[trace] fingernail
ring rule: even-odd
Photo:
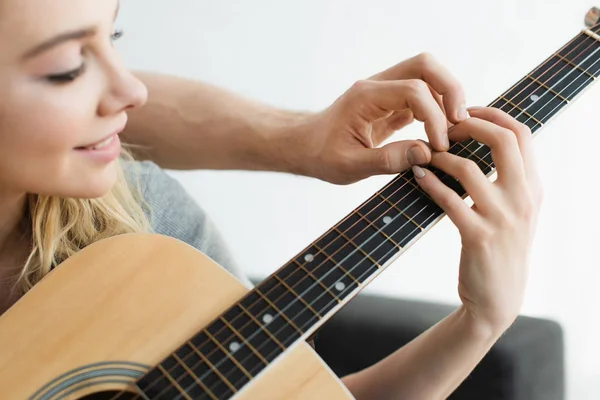
[[[426,141],[421,139],[416,139],[419,141],[423,143],[428,147],[431,152],[433,152],[433,148],[431,144],[430,143]]]
[[[460,120],[464,120],[469,118],[470,117],[467,110],[466,105],[464,102],[459,108],[458,113],[458,119]]]
[[[412,170],[414,174],[417,179],[423,178],[425,175],[425,171],[420,167],[415,165],[415,166],[412,167]]]
[[[406,158],[409,163],[409,165],[414,166],[414,165],[423,164],[427,163],[427,158],[424,152],[421,148],[420,146],[413,146],[407,150]]]
[[[448,136],[444,136],[442,139],[442,145],[447,151],[450,147],[450,145]]]

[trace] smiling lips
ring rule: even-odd
[[[115,138],[116,134],[114,134],[99,142],[87,146],[79,147],[76,149],[87,150],[96,150],[101,149],[108,146]]]

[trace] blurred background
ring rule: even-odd
[[[487,105],[582,30],[584,14],[595,4],[581,0],[527,0],[479,1],[305,0],[301,1],[243,0],[123,0],[117,25],[126,31],[118,45],[128,66],[134,69],[158,71],[210,82],[265,103],[293,110],[317,111],[329,105],[358,79],[366,78],[422,51],[432,52],[463,84],[469,105]],[[600,399],[600,289],[600,257],[597,250],[600,237],[600,215],[597,210],[600,181],[597,165],[600,148],[600,87],[593,86],[539,133],[535,141],[538,164],[545,187],[545,198],[532,255],[531,276],[522,314],[557,320],[565,329],[568,399]],[[390,176],[374,177],[349,186],[336,186],[313,179],[276,173],[195,171],[170,173],[180,181],[218,225],[238,263],[255,279],[269,275],[393,178]],[[389,267],[364,291],[397,298],[419,299],[457,304],[457,269],[460,252],[460,237],[447,217]],[[416,123],[395,135],[393,139],[425,138],[421,123]]]

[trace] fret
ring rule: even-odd
[[[361,285],[369,275],[364,275],[370,268],[375,266],[370,260],[366,258],[336,232],[332,231],[317,242],[315,247],[318,248],[324,244],[333,241],[336,250],[329,255],[335,265],[343,271],[354,280]],[[346,219],[336,226],[346,232]],[[355,237],[351,233],[350,237]]]
[[[158,366],[153,369],[138,381],[137,385],[141,392],[149,398],[160,398],[159,396],[174,398],[181,396],[181,391],[169,378],[163,371],[164,367]],[[176,371],[180,376],[186,372],[182,367],[179,367],[179,371]]]
[[[294,329],[285,323],[282,318],[272,317],[274,321],[262,322],[246,309],[240,305],[236,305],[221,317],[232,327],[230,328],[238,332],[238,337],[245,339],[238,341],[230,341],[228,346],[234,348],[233,354],[236,359],[252,376],[252,372],[260,367],[266,366],[269,362],[264,355],[276,347],[271,345],[276,344],[279,351],[283,352],[286,348],[274,334],[278,332],[279,337],[285,337],[282,335],[293,334],[299,337]],[[254,338],[256,331],[261,331],[270,339],[269,344],[269,348],[265,350],[263,346],[268,342],[260,340],[265,336]],[[272,329],[268,329],[268,325],[271,325]],[[254,340],[247,340],[252,336]]]
[[[219,349],[227,358],[219,360],[219,364],[225,364],[227,365],[219,368],[225,371],[224,375],[228,381],[232,383],[231,390],[235,393],[237,388],[233,385],[237,382],[243,382],[243,384],[249,382],[252,378],[248,371],[235,356],[236,351],[241,347],[246,345],[254,347],[248,340],[244,341],[238,341],[234,332],[221,320],[217,320],[204,331],[211,341],[216,344]],[[224,342],[228,348],[223,347]]]
[[[248,317],[255,324],[254,329],[259,328],[283,351],[287,348],[265,327],[269,322],[261,323],[250,313],[245,308],[240,305],[236,305],[234,309],[237,307],[239,311],[237,317],[234,317],[230,323],[224,315],[221,318],[231,330],[235,332],[236,336],[240,338],[245,344],[258,358],[263,363],[267,366],[268,362],[253,345],[252,346],[240,332],[239,329],[244,329],[248,324],[243,322],[246,317]],[[241,326],[237,330],[234,325]],[[234,351],[238,352],[239,348]],[[247,355],[244,359],[248,358]]]
[[[372,219],[371,213],[374,211],[370,208],[373,205],[381,206],[381,201],[377,202],[374,198],[373,201],[368,202],[363,205],[360,209],[361,214],[365,220],[366,219],[372,224],[376,225]],[[399,209],[396,204],[392,202],[387,198],[383,197],[378,191],[376,199],[381,199],[392,208],[399,212],[404,217],[418,228],[423,231],[423,227],[422,227],[408,215],[404,214],[403,210]],[[391,238],[389,238],[395,245],[401,248],[401,246],[393,241]],[[383,208],[379,208],[379,212],[383,213]],[[377,212],[374,214],[377,215]]]
[[[289,268],[293,272],[288,273],[285,281],[310,304],[312,308],[322,316],[326,314],[331,309],[341,302],[340,298],[336,295],[321,281],[315,278],[315,276],[311,274],[309,275],[305,270],[298,268],[294,268],[293,265]]]
[[[182,378],[177,378],[181,383],[181,387],[185,389],[186,393],[193,399],[197,399],[201,396],[209,396],[215,398],[210,390],[202,381],[199,377],[195,375],[193,371],[183,362],[183,360],[176,355],[174,355],[175,360],[185,369],[187,374]]]
[[[533,133],[542,126],[541,124],[532,119],[513,107],[501,98],[496,99],[492,106],[506,112],[518,121],[522,123],[528,127]],[[541,99],[537,101],[542,101]]]
[[[397,208],[387,206],[386,203],[382,203],[383,206],[378,214],[381,216],[371,223],[374,229],[378,230],[384,235],[394,244],[394,248],[389,248],[386,259],[386,261],[393,257],[397,253],[403,249],[403,246],[409,242],[421,232],[423,228],[413,220],[408,217]],[[360,218],[360,214],[356,217]]]
[[[543,123],[537,119],[531,114],[527,111],[528,109],[529,108],[524,108],[514,103],[510,100],[502,96],[499,98],[504,101],[521,113],[523,114],[530,119],[531,119],[537,123],[541,126],[543,126]]]
[[[528,80],[533,82],[542,87],[554,95],[558,98],[566,103],[569,103],[569,100],[564,97],[554,90],[542,82],[528,74],[520,83],[523,83],[524,80]]]
[[[323,254],[332,261],[335,268],[339,268],[341,270],[353,280],[359,284],[365,281],[360,279],[360,272],[349,270],[358,262],[364,258],[355,252],[351,254],[351,258],[347,258],[349,246],[346,240],[334,231],[332,230],[314,243],[313,246],[317,251]],[[323,271],[323,268],[319,268],[318,273],[314,272],[317,276],[322,276],[328,271]],[[324,252],[326,248],[328,252]]]
[[[214,369],[205,361],[206,359],[192,343],[188,341],[182,346],[169,358],[165,360],[171,365],[173,365],[173,357],[180,360],[192,371],[194,375],[198,377],[199,382],[191,380],[189,375],[184,375],[179,367],[181,363],[177,362],[176,367],[178,375],[182,377],[183,386],[187,388],[193,388],[195,383],[199,384],[207,394],[214,396],[215,394],[210,389],[210,387],[219,386],[223,390],[229,390],[229,388],[221,379]]]
[[[170,389],[175,389],[170,383],[164,374],[157,368],[153,368],[135,383],[141,392],[147,395],[152,398],[163,391]]]
[[[238,338],[244,346],[246,346],[263,362],[267,364],[266,360],[263,358],[254,346],[252,346],[240,332],[233,327],[232,323],[227,320],[224,315],[219,318],[225,325],[228,330],[234,334],[228,335],[226,339],[222,339],[217,336],[217,338],[221,343]],[[276,338],[271,335],[268,331],[264,329],[260,323],[259,326],[270,338],[274,342],[283,350],[286,348],[278,342]],[[230,349],[233,354],[240,348],[238,347],[234,349]],[[236,365],[240,368],[247,371],[247,369],[241,365]],[[229,343],[229,347],[231,347],[233,343]],[[221,335],[221,332],[218,332],[217,335]],[[223,328],[223,332],[227,331]],[[252,318],[251,314],[247,314],[251,317]],[[236,305],[234,307],[241,307]],[[254,321],[256,324],[257,322],[255,319]],[[247,376],[251,379],[253,377]]]
[[[457,152],[455,154],[461,157],[469,159],[473,161],[478,165],[482,172],[486,175],[492,171],[493,169],[492,165],[474,153],[474,151],[479,145],[477,142],[477,146],[473,148],[469,148],[469,145],[476,143],[471,139],[461,142],[455,142],[454,146],[457,148]]]
[[[455,192],[460,196],[462,196],[467,192],[465,190],[457,179],[443,171],[433,167],[430,167],[431,172],[438,177],[439,180]]]
[[[487,146],[476,141],[472,141],[474,142],[468,146],[469,150],[471,151],[479,157],[484,159],[487,163],[493,167],[494,167],[494,164],[492,156],[491,149]]]
[[[585,34],[579,34],[574,40],[558,52],[558,54],[563,60],[567,61],[572,65],[576,65],[580,71],[585,71],[590,76],[597,77],[600,72],[600,65],[597,64],[598,58],[591,55],[600,48],[600,42],[592,38]]]
[[[235,368],[235,364],[230,360],[226,352],[221,349],[216,342],[209,337],[206,329],[192,338],[176,353],[181,359],[185,359],[186,363],[204,383],[210,390],[220,398],[222,393],[235,393],[235,389],[231,382],[226,377],[231,370]],[[168,357],[164,362],[173,363],[172,357]]]
[[[274,276],[282,285],[286,287],[286,289],[292,293],[298,300],[302,302],[304,306],[312,312],[319,319],[323,318],[322,317],[318,311],[314,310],[310,303],[311,299],[309,297],[309,303],[305,298],[301,297],[303,292],[297,292],[283,280],[278,277],[276,273]]]
[[[424,228],[408,215],[396,204],[385,197],[379,192],[376,197],[365,203],[359,208],[359,214],[372,225],[378,228],[380,228],[385,225],[386,229],[381,230],[396,247],[402,248],[402,246],[394,240],[387,226],[394,221],[402,221],[403,226],[407,221],[412,228],[415,228],[421,232]],[[392,224],[397,227],[398,227],[397,223]]]
[[[176,360],[173,355],[169,356],[136,383],[139,388],[148,398],[174,398],[180,395],[179,389],[167,377],[161,370],[167,371],[170,376],[176,377],[175,382],[181,382],[180,386],[185,387],[191,395],[198,393],[207,394],[212,398],[219,398],[233,394],[229,387],[225,384],[216,371],[205,363],[197,355],[189,356],[194,353],[190,346],[184,345],[176,353],[179,358],[186,361],[186,365],[189,366],[196,376],[202,377],[202,383],[207,389],[202,393],[202,385],[199,386],[196,382]]]
[[[289,264],[276,273],[279,277],[279,278],[284,277],[285,282],[296,290],[296,292],[303,293],[308,290],[311,292],[318,292],[325,293],[334,300],[338,302],[342,301],[330,289],[325,283],[298,261],[298,259],[302,258],[304,263],[318,265],[322,262],[326,262],[328,260],[321,254],[320,259],[315,259],[311,252],[305,249],[304,256],[300,256],[293,260],[293,264]],[[308,293],[307,295],[309,299],[314,299],[314,293]],[[309,257],[310,261],[306,261],[305,257]],[[318,286],[318,288],[313,288],[314,284]],[[319,251],[315,249],[315,254]],[[324,270],[329,270],[326,266]]]
[[[530,73],[531,76],[543,82],[566,98],[570,100],[574,99],[576,95],[588,85],[593,79],[571,64],[565,61],[563,57],[554,55],[544,66]]]
[[[250,294],[245,297],[239,305],[253,316],[254,320],[259,321],[265,329],[269,331],[282,345],[285,339],[289,337],[296,339],[300,337],[303,333],[296,325],[292,323],[280,313],[278,309],[274,307],[272,303],[268,301],[255,289]],[[254,330],[258,328],[256,324],[248,322],[246,325],[250,326]],[[264,283],[258,286],[262,288]],[[244,331],[240,332],[245,335]],[[238,329],[236,325],[232,325]],[[272,281],[270,279],[266,282]]]
[[[380,267],[379,263],[371,257],[372,256],[363,250],[365,249],[362,248],[349,238],[344,235],[341,231],[334,227],[334,230],[347,241],[351,248],[352,248],[356,251],[359,251],[365,257],[374,264],[375,264],[379,267]]]
[[[557,57],[561,59],[563,61],[567,63],[571,66],[577,70],[581,73],[585,74],[592,78],[594,78],[593,74],[592,74],[585,69],[580,66],[581,65],[576,64],[567,58],[558,54],[554,56]]]
[[[290,278],[285,278],[288,283],[291,281],[292,286],[299,285],[303,285],[303,282],[306,281],[308,285],[312,285],[313,282],[317,283],[323,290],[329,294],[332,298],[338,302],[341,302],[337,295],[332,292],[324,283],[324,282],[316,277],[313,273],[309,271],[301,264],[296,260],[294,260],[294,264],[289,264],[289,266],[292,271],[282,276],[287,276]],[[299,268],[295,268],[296,264]],[[285,268],[281,270],[285,272]],[[304,291],[299,288],[298,290]]]
[[[303,262],[305,268],[311,272],[325,287],[339,299],[343,299],[350,293],[360,285],[359,281],[355,279],[353,275],[348,273],[345,269],[337,265],[329,258],[324,256],[316,247],[312,246],[306,250],[294,260],[298,263]]]
[[[405,174],[401,174],[391,182],[387,187],[383,188],[380,192],[382,196],[386,197],[395,204],[407,215],[423,228],[425,228],[439,216],[443,214],[443,210],[427,195],[421,191],[417,191],[405,183],[409,179]],[[402,242],[398,243],[404,247],[406,244]]]
[[[352,247],[348,246],[341,252],[339,262],[342,263],[341,256],[347,259],[346,264],[352,271],[355,276],[359,274],[361,282],[368,278],[372,273],[378,270],[380,266],[385,264],[397,251],[397,245],[391,241],[378,229],[369,224],[367,221],[354,214],[338,225],[338,229],[345,233],[348,237],[352,238],[353,242],[369,255],[369,259],[365,257]]]
[[[466,142],[462,144],[470,154],[472,154],[485,162],[485,169],[481,169],[486,175],[493,171],[494,167],[495,168],[491,153],[491,151],[489,147],[471,139]]]
[[[555,92],[549,90],[541,84],[534,78],[528,75],[525,80],[521,81],[507,92],[504,97],[510,99],[512,103],[516,103],[521,108],[525,110],[530,114],[536,117],[537,120],[545,123],[561,109],[568,104],[567,100],[555,94]]]
[[[395,207],[388,205],[387,200],[381,203],[382,208],[379,210],[383,212],[382,216],[379,221],[372,221],[365,216],[361,213],[357,211],[355,213],[357,217],[367,220],[369,224],[375,228],[380,230],[381,234],[385,236],[398,250],[402,250],[402,246],[395,242],[395,240],[387,233],[385,228],[392,222],[397,220],[396,216],[397,216],[406,220],[406,222],[414,228],[419,230],[423,230],[418,224],[407,217],[399,210]],[[375,216],[371,216],[372,219]]]
[[[177,398],[179,395],[183,396],[188,400],[192,400],[191,398],[180,385],[176,382],[174,378],[170,376],[170,374],[160,365],[159,364],[158,368],[167,378],[173,386],[173,388],[175,388],[177,394],[178,394]]]
[[[297,296],[289,291],[275,279],[269,279],[261,284],[261,288],[256,290],[262,294],[264,298],[272,304],[281,316],[283,316],[289,324],[295,327],[302,335],[305,331],[304,326],[310,326],[319,320],[319,316],[314,314],[311,310],[307,309],[303,303],[299,300]]]

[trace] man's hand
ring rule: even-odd
[[[463,91],[459,83],[430,55],[424,53],[396,65],[366,80],[358,81],[326,110],[309,117],[301,134],[296,133],[290,139],[294,143],[285,152],[291,160],[292,172],[315,177],[337,184],[349,184],[373,175],[398,173],[416,165],[428,164],[431,159],[431,151],[423,141],[411,140],[393,142],[381,147],[377,147],[394,132],[409,124],[415,119],[424,122],[425,131],[434,150],[443,151],[448,149],[447,128],[468,118]]]

